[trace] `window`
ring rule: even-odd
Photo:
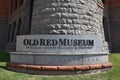
[[[15,34],[16,26],[16,22],[13,23],[12,31],[11,34],[12,32],[11,37],[11,42],[14,42]]]
[[[20,1],[19,5],[21,6],[23,4],[24,0],[18,0]]]
[[[11,0],[10,3],[10,11],[12,14],[13,10],[13,0]]]
[[[10,42],[11,30],[11,24],[9,24],[8,33],[8,37],[7,42]]]
[[[105,39],[108,43],[109,41],[109,30],[106,18],[104,16],[103,19],[103,25],[105,37]]]
[[[22,24],[22,20],[23,19],[19,18],[18,23],[17,31],[17,35],[20,35],[20,29]]]
[[[18,9],[17,8],[17,0],[14,0],[14,10]]]

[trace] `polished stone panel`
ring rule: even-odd
[[[16,50],[18,51],[33,52],[37,53],[36,52],[44,54],[48,53],[63,54],[61,53],[65,54],[67,53],[70,54],[77,54],[75,53],[79,54],[83,53],[90,54],[94,52],[98,53],[102,51],[102,38],[101,36],[93,35],[27,35],[25,36],[18,36],[17,39],[17,43]]]
[[[80,54],[82,55],[78,54],[75,55],[71,54],[72,55],[68,54],[46,54],[36,53],[20,52],[11,52],[11,62],[18,63],[34,64],[35,65],[41,65],[45,66],[43,65],[56,66],[60,66],[64,65],[65,66],[70,65],[74,66],[72,65],[84,65],[97,64],[101,64],[108,63],[108,54],[106,53],[102,54],[104,53],[94,54],[88,54],[90,55],[86,54]]]

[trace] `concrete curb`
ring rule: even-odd
[[[18,69],[34,70],[37,71],[81,71],[94,70],[99,69],[112,68],[112,63],[101,64],[87,65],[73,66],[45,66],[37,65],[23,64],[14,63],[8,62],[7,64],[6,62],[6,67]]]

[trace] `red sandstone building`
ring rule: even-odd
[[[30,33],[31,26],[31,22],[32,14],[33,4],[34,0],[1,0],[0,3],[0,50],[4,50],[6,49],[11,51],[15,50],[16,40],[16,36],[19,35],[25,35]],[[103,23],[104,27],[105,35],[107,43],[108,41],[109,46],[109,50],[112,52],[120,52],[120,36],[119,38],[120,32],[120,0],[97,0],[98,2],[98,6],[104,9]]]

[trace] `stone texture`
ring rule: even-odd
[[[103,22],[102,24],[103,14],[103,9],[98,6],[97,0],[63,0],[36,0],[34,1],[33,14],[32,19],[31,34],[60,34],[77,35],[98,35],[102,37],[103,38],[103,48],[102,52],[107,51],[108,53],[108,48],[104,48],[104,46],[107,46],[107,43],[104,43],[105,42],[104,35]]]
[[[19,55],[15,54],[14,55],[10,55],[10,58],[11,62],[15,63],[17,63],[15,62],[20,63],[33,64],[34,64],[34,56],[32,55],[21,55],[17,54]]]
[[[93,34],[101,34],[101,26],[99,26],[103,24],[101,23],[102,17],[102,10],[100,10],[97,6],[97,1],[93,0],[94,1],[86,0],[87,1],[81,0],[65,0],[55,1],[49,0],[41,1],[35,0],[34,4],[34,8],[32,20],[32,29],[31,34],[42,34],[36,27],[40,26],[39,27],[39,29],[44,30],[48,30],[45,32],[50,31],[47,33],[65,34],[73,34],[77,32],[74,31],[76,30],[84,31],[85,32],[93,32]],[[59,29],[55,26],[60,25],[61,27]],[[78,34],[85,34],[83,33],[77,33]],[[37,13],[35,12],[39,10],[39,12]],[[74,28],[72,29],[68,29],[72,27]],[[79,27],[83,27],[83,29],[81,30],[81,28]],[[66,25],[68,26],[63,26]],[[78,25],[79,25],[81,26],[77,26]],[[37,21],[38,20],[40,21]],[[92,28],[93,27],[95,28]],[[44,29],[45,28],[47,29]]]
[[[108,55],[102,55],[98,54],[96,55],[84,55],[83,58],[83,64],[85,65],[89,64],[90,66],[91,63],[94,64],[107,63],[108,63]]]

